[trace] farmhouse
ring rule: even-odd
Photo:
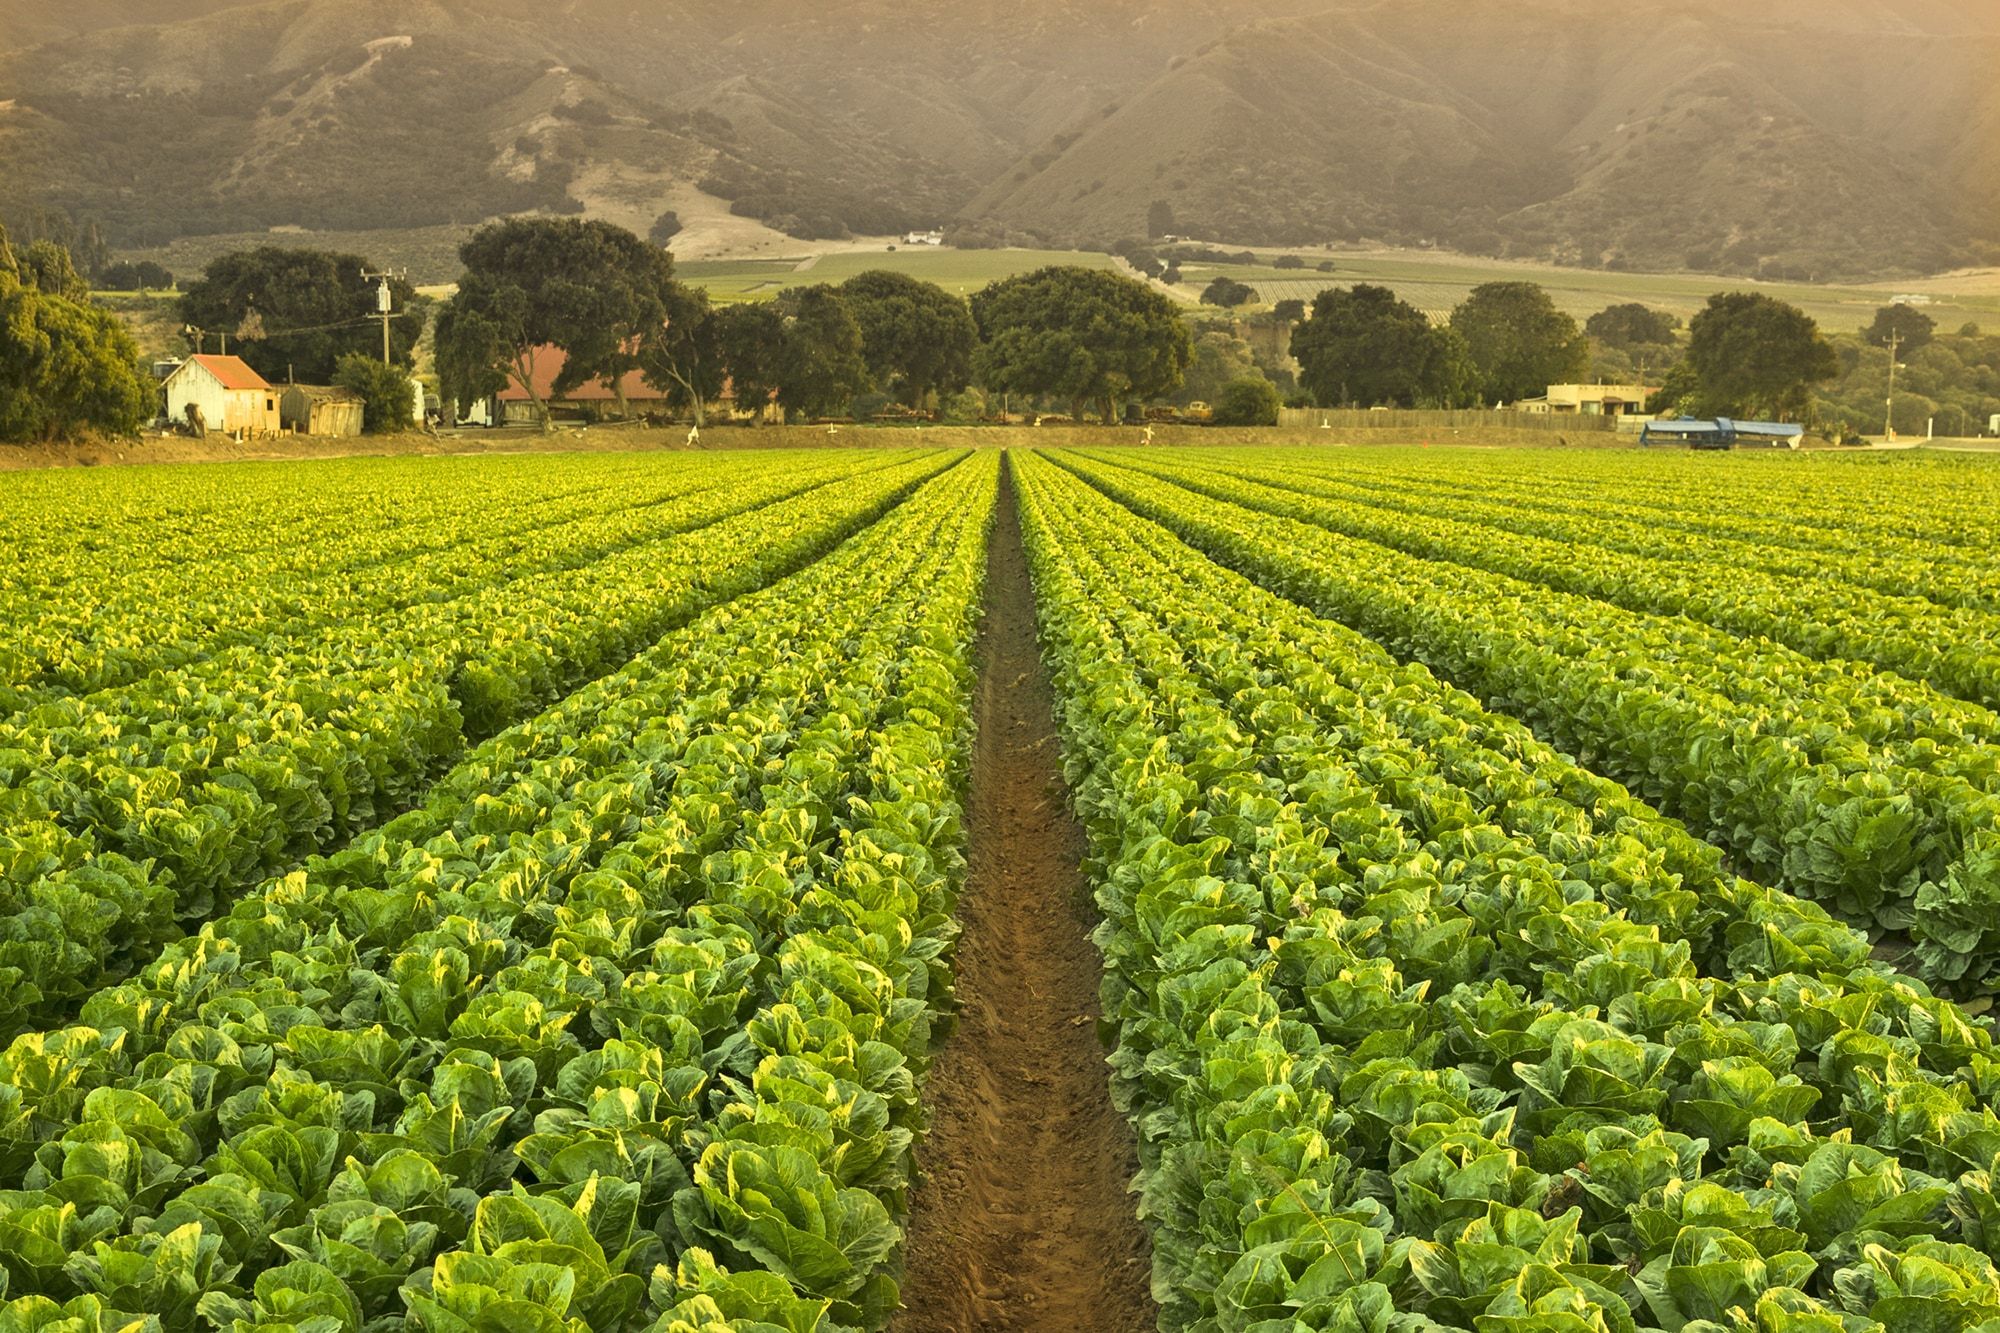
[[[945,243],[945,237],[942,231],[912,231],[907,233],[904,238],[904,244],[914,246],[942,247]]]
[[[285,389],[280,399],[280,420],[284,429],[308,435],[334,437],[353,437],[362,434],[364,418],[364,401],[360,395],[348,389],[327,386],[291,385]]]
[[[621,388],[627,416],[668,411],[666,393],[647,384],[637,370],[624,375],[617,388],[601,379],[591,380],[559,398],[552,397],[553,385],[566,364],[566,353],[554,346],[543,346],[534,350],[529,357],[534,394],[530,394],[517,371],[510,375],[510,383],[496,395],[497,411],[489,409],[491,421],[509,424],[539,424],[534,399],[539,398],[553,414],[618,416]],[[480,413],[475,410],[470,419],[479,420]]]
[[[1635,385],[1551,385],[1544,397],[1524,400],[1514,405],[1516,410],[1529,414],[1603,416],[1619,417],[1643,413],[1645,403],[1658,389]]]
[[[237,356],[192,355],[169,376],[163,385],[168,417],[177,423],[189,420],[188,407],[197,408],[208,429],[233,433],[272,434],[281,429],[277,390]]]

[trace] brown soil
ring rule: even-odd
[[[458,430],[438,436],[410,435],[345,439],[282,437],[239,444],[219,434],[201,442],[181,436],[150,434],[133,439],[26,445],[0,444],[0,472],[50,468],[189,463],[290,461],[361,456],[422,456],[678,450],[685,448],[686,426],[651,428],[610,425],[584,429],[565,427],[550,435],[530,429]],[[1137,427],[1033,426],[843,426],[831,434],[826,426],[704,428],[702,448],[708,450],[833,447],[956,448],[1066,448],[1140,444],[1143,436]],[[1155,431],[1159,446],[1249,446],[1437,445],[1511,447],[1634,447],[1631,437],[1559,437],[1542,431],[1466,430],[1457,435],[1432,430],[1381,428],[1339,430],[1170,426]]]
[[[1105,1054],[1096,1032],[1101,959],[1086,935],[1092,923],[1083,875],[1084,834],[1070,813],[1061,775],[1049,684],[1037,653],[1033,599],[1011,481],[1006,479],[990,552],[968,825],[970,865],[956,959],[960,1022],[932,1070],[925,1092],[931,1127],[921,1149],[898,1333],[1139,1333],[1156,1328],[1148,1242],[1128,1188],[1136,1168],[1129,1128],[1110,1102]]]

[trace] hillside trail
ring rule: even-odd
[[[1087,935],[1093,921],[1081,864],[1086,846],[1062,780],[1050,685],[1037,652],[1033,597],[1010,472],[1004,477],[990,550],[976,704],[977,732],[967,813],[969,872],[956,955],[959,1024],[934,1064],[924,1094],[931,1127],[918,1152],[919,1182],[913,1198],[901,1313],[891,1327],[897,1333],[1143,1333],[1156,1328],[1148,1241],[1128,1188],[1137,1167],[1129,1127],[1111,1103],[1105,1054],[1096,1031],[1101,960]]]

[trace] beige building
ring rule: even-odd
[[[343,437],[359,436],[363,431],[365,404],[360,395],[344,388],[324,386],[292,385],[285,389],[280,399],[280,421],[286,430],[314,436]]]
[[[1603,416],[1619,417],[1644,415],[1646,402],[1658,389],[1636,385],[1601,385],[1551,385],[1545,397],[1517,402],[1514,409],[1529,414]]]
[[[198,409],[207,428],[232,434],[271,435],[280,431],[279,392],[237,356],[194,355],[182,363],[163,384],[167,413],[175,424],[186,424],[190,405]]]

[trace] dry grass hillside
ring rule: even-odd
[[[154,247],[179,237],[299,226],[327,230],[453,226],[514,210],[585,211],[639,225],[669,208],[736,214],[801,238],[881,233],[954,221],[1015,241],[1102,245],[1142,233],[1153,204],[1171,205],[1177,230],[1236,244],[1375,240],[1602,265],[1850,279],[2000,262],[2000,6],[1981,0],[1519,0],[1503,5],[1467,0],[824,0],[680,0],[255,0],[0,0],[0,218],[52,204],[101,220],[117,245]]]
[[[1290,244],[1390,237],[1480,252],[1639,268],[1697,268],[1801,277],[1854,277],[1892,267],[1931,271],[1996,253],[2000,211],[2000,6],[1926,0],[1729,6],[1682,0],[1525,0],[1499,7],[1451,0],[1405,0],[1393,5],[1351,4],[1303,18],[1251,25],[1189,56],[1047,162],[999,180],[974,207],[1009,222],[1090,234],[1118,228],[1156,196],[1173,202],[1182,223],[1223,240]]]

